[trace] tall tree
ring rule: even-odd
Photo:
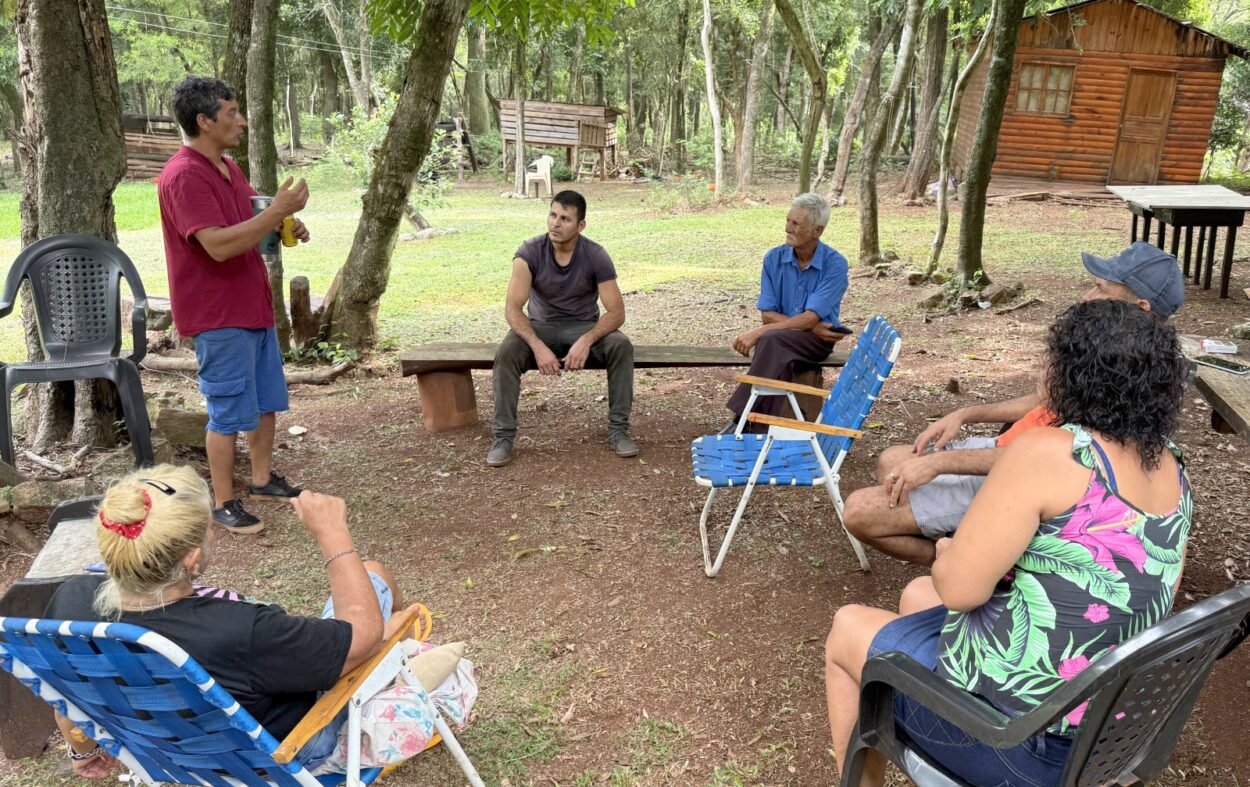
[[[982,60],[985,53],[992,44],[996,18],[1000,10],[1000,3],[995,0],[991,3],[989,17],[986,27],[966,65],[952,85],[949,107],[939,158],[939,183],[937,199],[938,211],[938,222],[931,248],[929,261],[926,270],[926,275],[931,275],[936,269],[942,252],[949,223],[949,192],[951,161],[964,95],[969,81]],[[958,63],[958,56],[953,60]]]
[[[913,146],[900,191],[908,201],[917,199],[924,193],[932,167],[944,87],[943,75],[947,45],[948,11],[947,7],[939,7],[933,11],[928,21],[925,45],[925,61],[922,90]],[[956,24],[958,23],[958,2],[955,6]]]
[[[240,112],[246,117],[247,105],[247,54],[251,36],[253,5],[253,0],[231,0],[226,46],[223,61],[222,79],[232,87],[235,93]],[[245,130],[239,146],[231,153],[244,173],[250,175],[250,165],[247,154],[248,138],[248,131]]]
[[[830,203],[837,205],[844,204],[843,194],[848,174],[854,140],[864,116],[870,93],[877,85],[881,60],[887,47],[899,29],[899,20],[897,16],[891,16],[880,20],[879,31],[875,37],[869,37],[872,43],[862,65],[861,74],[847,109],[839,136],[838,149],[829,193]]]
[[[470,23],[467,27],[468,51],[468,66],[465,79],[468,108],[469,131],[474,135],[483,135],[489,132],[491,127],[489,101],[487,96],[485,63],[486,53],[486,30],[484,25],[477,23]]]
[[[859,257],[861,262],[875,264],[880,258],[878,217],[877,172],[879,161],[895,109],[904,99],[903,92],[910,81],[915,49],[915,31],[920,19],[922,0],[908,0],[903,19],[899,48],[890,85],[880,104],[874,120],[865,137],[861,162],[860,199],[860,234]]]
[[[386,290],[396,233],[410,193],[415,174],[430,149],[442,95],[469,0],[426,0],[421,9],[403,84],[387,133],[377,154],[376,161],[363,202],[362,213],[348,258],[328,295],[323,319],[326,336],[343,337],[344,343],[357,348],[369,348],[377,341],[377,313],[380,300]]]
[[[1010,87],[1019,29],[1027,0],[1000,0],[993,28],[993,43],[978,123],[966,164],[962,205],[958,265],[959,276],[964,284],[990,281],[984,272],[982,252],[986,196],[997,148],[998,136]]]
[[[745,106],[743,111],[738,160],[736,161],[737,181],[736,193],[746,196],[753,178],[755,137],[760,106],[761,89],[770,46],[774,5],[766,0],[760,10],[758,28],[752,51],[752,56],[745,89]]]
[[[278,188],[277,170],[277,152],[274,131],[276,44],[278,11],[281,0],[254,0],[251,32],[247,55],[247,91],[251,99],[249,104],[247,144],[250,167],[249,179],[259,194],[274,195]],[[276,329],[282,351],[290,350],[290,323],[284,296],[284,275],[280,255],[267,261]]]
[[[804,29],[790,0],[774,0],[777,10],[789,32],[792,43],[797,51],[812,84],[811,102],[803,134],[799,171],[799,192],[806,192],[810,190],[813,152],[817,138],[827,92],[827,79],[823,66],[817,57],[815,48]]]
[[[24,154],[23,191],[20,208],[22,245],[57,234],[84,233],[117,241],[112,193],[127,170],[121,119],[121,102],[113,48],[103,0],[18,0],[16,14],[19,72],[24,106],[24,122],[20,134]],[[85,445],[114,445],[114,424],[121,416],[113,386],[103,381],[81,381],[74,384],[39,385],[29,401],[28,418],[32,446],[37,450],[66,437]],[[36,330],[32,305],[27,297],[22,305],[28,355],[33,360],[44,359]]]
[[[715,68],[711,44],[712,20],[710,0],[703,0],[704,19],[701,34],[701,41],[705,64],[705,76],[707,97],[713,128],[715,174],[714,187],[716,195],[720,196],[724,187],[723,180],[724,169],[723,162],[723,142],[720,111],[717,101],[715,81]]]
[[[348,38],[340,10],[337,5],[337,0],[322,0],[321,9],[339,49],[344,70],[354,100],[364,113],[368,114],[370,110],[370,99],[369,86],[357,72],[351,53],[353,47]],[[366,26],[366,21],[362,18],[359,23]]]

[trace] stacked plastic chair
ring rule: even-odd
[[[423,607],[421,613],[405,610],[398,631],[376,656],[339,680],[282,743],[275,739],[181,648],[165,638],[137,625],[0,617],[0,665],[118,759],[131,774],[131,783],[263,787],[318,787],[370,785],[384,772],[382,768],[360,768],[360,704],[392,681],[408,662],[398,641],[417,624],[420,638],[428,635],[432,622]],[[311,719],[332,719],[345,703],[349,708],[348,726],[356,738],[349,740],[347,773],[315,776],[292,758],[320,725],[305,724]],[[440,737],[473,787],[483,784],[442,716],[431,706]]]
[[[843,502],[839,487],[839,469],[891,371],[901,349],[901,337],[882,316],[874,316],[865,327],[824,404],[816,422],[770,417],[747,412],[733,434],[701,436],[692,442],[692,459],[695,482],[710,489],[699,522],[705,573],[711,578],[718,574],[756,485],[825,487],[833,503],[838,519],[842,524]],[[708,518],[719,489],[738,486],[744,489],[732,520],[714,561],[709,541]],[[771,384],[753,383],[751,403],[760,396],[786,396],[798,415],[792,392],[808,388],[775,380]],[[864,548],[842,525],[863,570],[870,570]],[[743,434],[743,428],[748,420],[770,425],[767,434]]]

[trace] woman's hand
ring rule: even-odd
[[[83,778],[91,779],[109,777],[117,766],[117,760],[101,749],[96,756],[83,760],[71,760],[71,767],[75,774]]]

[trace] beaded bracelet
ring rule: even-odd
[[[78,753],[67,743],[66,748],[69,759],[73,761],[84,761],[98,756],[104,751],[98,743],[93,750],[85,753]]]
[[[332,562],[338,559],[352,554],[356,554],[357,550],[354,548],[342,551],[332,556],[325,561],[324,569],[327,569]]]

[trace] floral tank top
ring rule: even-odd
[[[937,673],[960,688],[978,695],[1009,716],[1019,716],[1033,709],[1102,654],[1169,614],[1192,519],[1192,494],[1177,448],[1169,442],[1168,447],[1179,465],[1181,493],[1177,508],[1162,517],[1143,513],[1118,496],[1113,470],[1104,471],[1094,459],[1102,450],[1082,427],[1068,424],[1062,428],[1073,433],[1073,458],[1093,472],[1084,497],[1064,513],[1042,523],[1027,548],[984,605],[970,612],[949,612],[939,641]],[[1085,702],[1047,730],[1052,733],[1072,736],[1085,711]]]

